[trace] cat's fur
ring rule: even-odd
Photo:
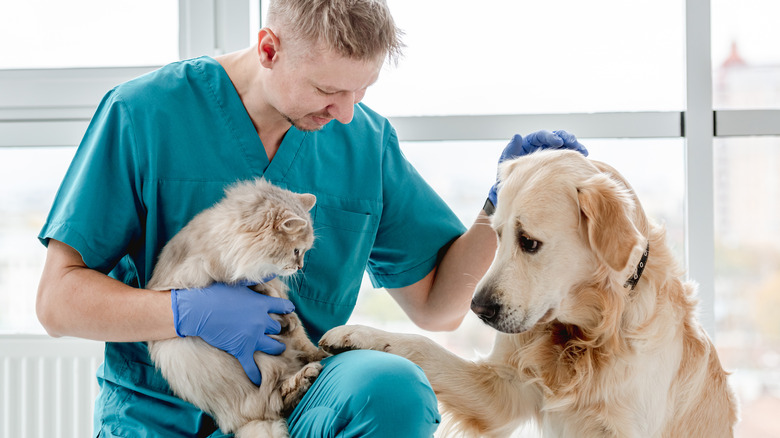
[[[148,288],[162,290],[205,287],[214,282],[235,283],[241,281],[258,282],[252,289],[269,296],[287,298],[287,288],[278,278],[266,283],[260,282],[272,274],[291,275],[302,267],[304,252],[312,247],[314,237],[309,211],[317,200],[312,194],[297,194],[280,188],[260,179],[230,186],[221,202],[199,214],[168,242],[161,253]],[[287,348],[279,357],[256,352],[254,357],[262,375],[262,383],[259,388],[250,381],[236,358],[208,344],[198,336],[148,342],[151,357],[175,393],[213,416],[222,431],[235,433],[237,437],[287,437],[288,433],[284,416],[289,415],[321,370],[320,360],[327,356],[309,340],[298,317],[293,313],[285,315],[270,315],[280,321],[283,332],[272,337],[284,343]]]

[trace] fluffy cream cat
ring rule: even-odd
[[[226,190],[226,195],[219,203],[197,215],[163,248],[148,287],[157,290],[205,287],[214,282],[235,283],[241,281],[259,282],[273,274],[290,275],[302,267],[304,253],[313,245],[314,237],[309,211],[317,200],[312,194],[298,194],[279,188],[261,179],[252,181],[239,183]],[[235,433],[236,437],[288,437],[285,415],[289,415],[321,370],[320,360],[327,355],[316,347],[308,338],[298,317],[292,313],[285,315],[271,315],[282,323],[282,333],[272,337],[286,344],[286,350],[279,357],[256,352],[254,358],[262,374],[262,383],[259,388],[252,383],[235,357],[208,344],[199,337],[176,338],[148,343],[151,357],[175,393],[213,416],[222,431]],[[258,292],[275,297],[287,298],[287,287],[278,279],[252,287]]]

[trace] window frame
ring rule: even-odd
[[[702,323],[711,336],[715,337],[714,305],[715,299],[713,142],[715,137],[735,137],[765,135],[780,136],[780,110],[714,110],[712,102],[711,25],[711,0],[686,0],[686,107],[685,111],[542,114],[416,116],[391,118],[401,141],[466,140],[486,140],[507,139],[517,132],[530,132],[546,126],[562,126],[582,138],[683,138],[685,151],[685,263],[688,276],[700,284],[699,297]],[[103,94],[115,85],[160,67],[0,70],[0,147],[74,146],[78,144]],[[244,48],[251,37],[248,16],[261,10],[260,0],[229,1],[225,0],[210,0],[199,2],[179,0],[180,58],[207,54],[213,56]]]

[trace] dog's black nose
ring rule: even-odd
[[[471,310],[483,321],[487,323],[491,322],[493,320],[499,315],[500,305],[495,303],[478,303],[473,300],[471,304]]]

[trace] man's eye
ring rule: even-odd
[[[542,243],[536,240],[532,239],[528,236],[524,234],[520,234],[518,240],[519,245],[522,251],[527,253],[531,253],[531,254],[535,253],[539,250],[542,245]]]

